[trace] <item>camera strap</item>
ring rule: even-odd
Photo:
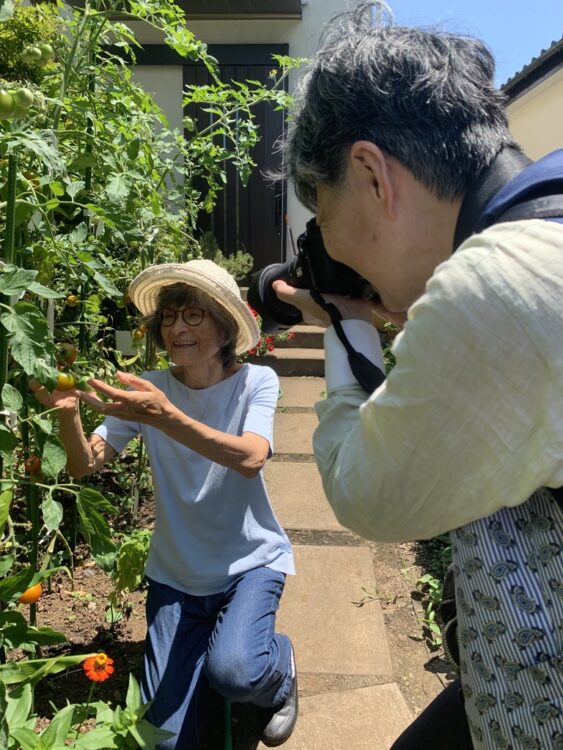
[[[355,350],[350,343],[342,327],[342,316],[340,312],[334,304],[326,302],[319,292],[311,288],[309,292],[314,301],[330,316],[332,324],[339,339],[346,350],[349,365],[354,376],[363,389],[369,394],[373,393],[380,384],[384,382],[386,375],[363,354]]]

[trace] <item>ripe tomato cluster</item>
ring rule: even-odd
[[[61,391],[69,391],[75,388],[82,390],[92,390],[87,382],[91,375],[80,375],[69,368],[75,363],[79,353],[72,343],[68,342],[63,342],[58,345],[57,350],[57,359],[59,371],[57,375],[55,389]]]

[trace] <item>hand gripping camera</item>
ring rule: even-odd
[[[370,284],[349,267],[330,258],[324,246],[321,233],[314,217],[306,224],[306,231],[297,238],[298,252],[293,258],[285,263],[272,264],[256,272],[252,277],[248,292],[248,302],[262,318],[262,328],[265,333],[273,334],[303,322],[301,312],[295,307],[279,300],[272,287],[273,282],[280,278],[294,288],[314,290],[319,293],[328,293],[359,298],[369,296]]]

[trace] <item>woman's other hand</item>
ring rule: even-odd
[[[79,393],[77,389],[61,390],[55,389],[51,392],[35,379],[31,378],[28,384],[29,388],[39,402],[48,409],[56,409],[62,411],[68,411],[75,412],[79,401]]]

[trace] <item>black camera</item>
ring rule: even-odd
[[[314,217],[306,225],[306,231],[297,238],[298,253],[286,263],[271,264],[252,275],[248,293],[248,302],[262,318],[262,330],[266,333],[272,334],[301,323],[303,319],[300,309],[279,300],[272,287],[272,283],[280,279],[295,288],[315,290],[320,293],[329,293],[358,298],[367,296],[370,288],[369,283],[349,267],[330,258],[324,246],[320,230]]]

